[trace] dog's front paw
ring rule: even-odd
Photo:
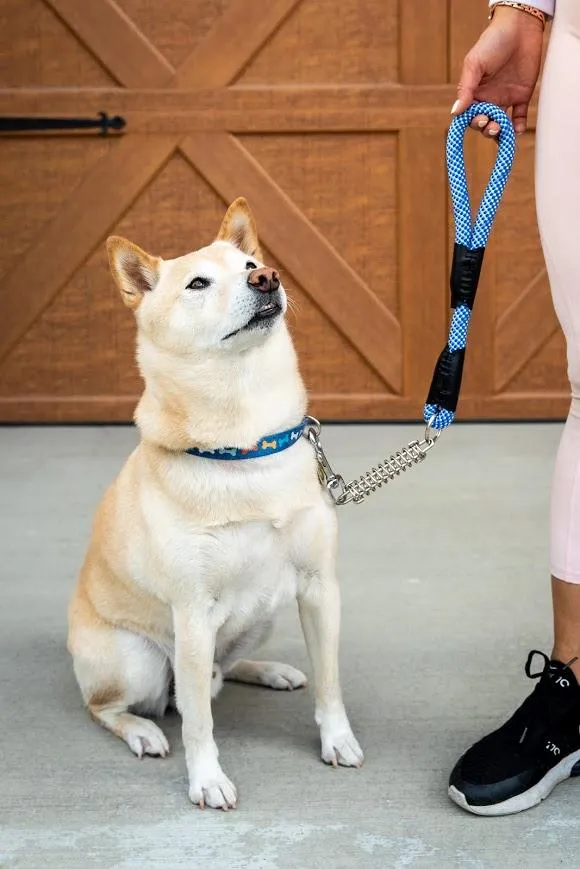
[[[237,799],[236,788],[219,767],[214,773],[193,779],[190,784],[189,797],[192,803],[203,809],[206,806],[227,811],[236,807]]]
[[[337,730],[327,730],[321,729],[322,750],[321,755],[324,762],[335,767],[339,766],[353,767],[358,768],[362,766],[364,759],[363,752],[349,725],[345,726],[347,727]]]

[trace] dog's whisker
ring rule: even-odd
[[[302,309],[301,305],[297,300],[290,296],[287,296],[288,306],[292,313],[296,316],[302,313]]]
[[[287,316],[289,321],[293,323],[297,323],[299,319],[298,315],[295,309],[289,306]]]

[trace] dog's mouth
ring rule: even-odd
[[[226,335],[223,340],[231,338],[240,333],[253,330],[274,321],[283,311],[282,305],[277,301],[271,301],[261,306],[244,326]]]
[[[282,312],[282,307],[280,303],[276,301],[272,301],[260,307],[244,328],[251,328],[261,323],[261,322],[274,319],[276,316]]]

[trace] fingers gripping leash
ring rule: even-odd
[[[317,419],[308,416],[304,433],[314,448],[321,482],[338,506],[352,502],[359,504],[370,494],[424,460],[443,430],[453,422],[459,399],[469,324],[477,290],[485,249],[497,210],[511,170],[515,153],[515,133],[510,119],[502,109],[490,103],[475,103],[465,112],[452,120],[447,137],[446,155],[455,226],[455,242],[450,280],[452,313],[448,341],[437,361],[424,410],[425,431],[422,439],[411,442],[355,480],[348,483],[332,469],[320,443],[321,426]],[[500,128],[496,161],[474,222],[472,217],[463,151],[464,134],[476,115],[485,115],[499,124]]]

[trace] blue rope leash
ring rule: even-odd
[[[315,449],[320,478],[337,506],[351,502],[360,503],[372,493],[424,460],[443,430],[453,421],[459,396],[468,329],[485,250],[497,209],[509,176],[515,153],[515,135],[510,119],[499,107],[488,103],[477,103],[452,121],[447,138],[447,164],[456,230],[451,279],[451,306],[453,310],[448,341],[437,362],[424,411],[427,426],[423,440],[415,440],[349,483],[331,467],[320,442],[320,423],[312,417],[307,418],[305,433]],[[497,159],[474,223],[472,219],[463,152],[464,133],[474,117],[480,114],[486,115],[500,125]]]
[[[451,305],[453,312],[447,345],[439,357],[424,411],[424,420],[432,429],[442,430],[453,422],[458,401],[469,324],[484,253],[496,213],[509,176],[515,153],[515,135],[512,124],[506,113],[497,106],[489,103],[475,103],[465,112],[452,121],[447,138],[446,155],[450,189],[452,199],[455,225],[455,243],[451,281]],[[497,159],[473,224],[463,151],[465,132],[476,115],[486,115],[500,125]]]

